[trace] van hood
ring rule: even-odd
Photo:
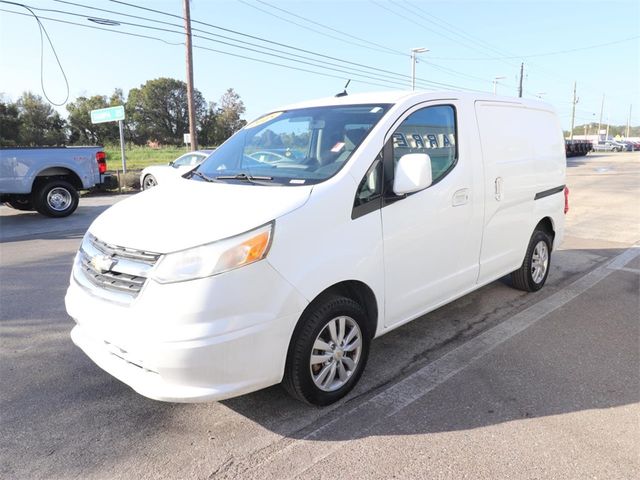
[[[123,247],[159,253],[168,253],[208,243],[239,234],[260,226],[300,207],[307,202],[313,186],[266,186],[237,184],[209,183],[192,180],[181,179],[166,186],[160,185],[135,195],[112,206],[98,217],[89,228],[90,232],[104,242]]]

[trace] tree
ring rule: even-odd
[[[90,97],[78,97],[75,101],[67,104],[67,111],[69,112],[68,121],[70,133],[70,143],[81,144],[114,144],[118,142],[119,138],[119,128],[117,122],[111,122],[96,124],[92,124],[90,114],[91,110],[124,104],[124,100],[122,97],[122,90],[117,89],[110,99],[102,95],[97,95]]]
[[[9,101],[5,101],[0,97],[0,146],[16,146],[19,142],[19,128],[20,124],[18,106],[14,103]]]
[[[64,120],[57,111],[56,112],[50,104],[44,102],[41,97],[30,92],[25,92],[20,98],[17,103],[20,124],[18,137],[20,145],[27,146],[45,146],[60,145],[64,144],[66,140],[65,127],[66,125]]]
[[[220,100],[220,106],[218,114],[219,133],[222,137],[220,143],[247,124],[245,120],[241,119],[241,115],[245,113],[245,107],[239,95],[230,87],[223,95]]]
[[[207,110],[200,120],[200,130],[199,137],[201,145],[208,145],[212,146],[221,144],[234,133],[246,125],[246,121],[240,117],[245,111],[244,104],[237,93],[231,87],[222,96],[219,103],[214,102],[210,102]]]
[[[130,90],[126,104],[126,113],[129,117],[129,129],[134,142],[140,144],[153,140],[166,144],[180,145],[183,141],[183,134],[188,132],[187,88],[185,82],[169,78],[159,78],[147,82],[139,88],[134,88]],[[197,118],[202,118],[205,113],[206,103],[201,93],[195,89],[194,94],[194,101]]]
[[[199,143],[204,146],[214,146],[219,145],[218,139],[221,135],[218,135],[218,110],[216,102],[210,102],[206,111],[200,120],[200,129],[198,135]]]

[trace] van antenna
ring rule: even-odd
[[[341,97],[346,96],[348,95],[347,90],[346,90],[351,80],[349,79],[345,85],[344,88],[343,92],[336,94],[335,97]]]

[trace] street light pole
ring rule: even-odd
[[[429,51],[429,49],[422,47],[418,47],[420,48],[415,48],[411,49],[411,65],[412,69],[411,82],[411,86],[412,90],[415,90],[416,71],[417,55],[419,53],[425,53]]]
[[[498,76],[493,78],[493,94],[496,95],[497,95],[497,90],[498,80],[504,79],[507,77],[503,76]]]

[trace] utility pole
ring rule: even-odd
[[[189,1],[191,0],[183,0],[184,21],[186,37],[186,57],[187,79],[188,114],[189,120],[189,129],[191,150],[196,151],[198,146],[197,137],[194,99],[193,74],[192,36],[191,29],[190,8]]]
[[[630,122],[632,110],[632,104],[630,104],[628,119],[627,123],[626,134],[625,138],[629,138],[630,132]]]
[[[602,121],[605,98],[605,94],[603,94],[601,106],[599,122],[598,123],[598,129],[596,133],[598,137],[598,144],[600,141],[600,133]]]
[[[578,102],[578,100],[576,96],[576,91],[577,83],[575,80],[574,83],[573,95],[572,106],[571,126],[570,133],[570,140],[573,140],[573,133],[575,121],[575,110],[576,105]]]
[[[523,91],[523,78],[524,64],[522,61],[520,70],[519,89],[519,95],[518,95],[521,99]]]
[[[412,69],[411,80],[411,85],[412,91],[415,90],[416,73],[417,53],[424,53],[429,52],[429,49],[422,47],[417,48],[411,48],[411,65]]]

